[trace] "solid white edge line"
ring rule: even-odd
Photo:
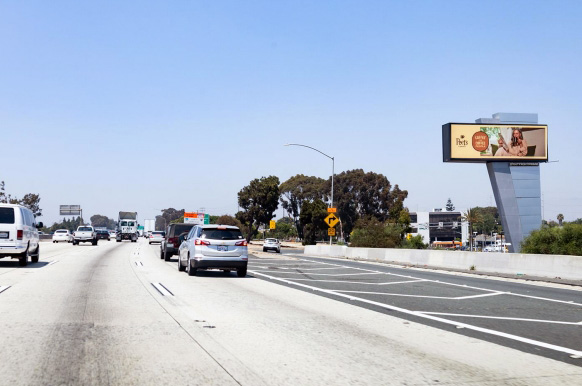
[[[471,295],[467,296],[457,297],[452,298],[452,299],[459,300],[463,300],[476,298],[494,296],[506,294],[505,292],[497,292],[495,293],[491,293],[476,295]]]
[[[11,287],[10,285],[6,286],[0,286],[0,293],[4,292],[5,291]]]
[[[572,301],[568,301],[553,299],[528,295],[516,293],[507,292],[506,294],[516,296],[530,298],[540,300],[549,301],[553,302],[566,304],[571,305],[582,306],[582,304],[580,303],[576,303]]]
[[[582,322],[571,322],[557,321],[545,320],[522,318],[506,317],[502,317],[479,315],[457,314],[451,313],[427,312],[417,311],[417,312],[429,315],[453,316],[474,318],[493,319],[500,320],[521,321],[534,322],[554,324],[575,325],[581,325]]]
[[[475,326],[429,315],[377,302],[351,296],[345,294],[339,293],[285,280],[255,272],[253,273],[257,275],[266,277],[273,280],[284,282],[288,284],[326,293],[336,296],[358,301],[410,315],[422,318],[440,322],[451,325],[464,328],[521,342],[576,356],[582,356],[582,351],[579,351],[535,340],[480,327]]]
[[[383,285],[398,284],[418,282],[426,281],[422,279],[420,280],[396,282],[371,283],[363,282],[348,281],[338,280],[313,279],[299,278],[288,278],[282,277],[281,279],[287,280],[298,281],[302,281],[323,282],[336,283],[353,284],[374,285],[379,286]],[[258,270],[254,272],[259,272]]]
[[[309,275],[326,276],[338,277],[341,276],[350,276],[369,275],[373,275],[377,273],[366,272],[368,273],[355,273],[337,274],[333,274],[313,273],[309,273]],[[294,274],[305,274],[302,272],[284,272],[276,270],[275,271],[271,271],[255,270],[255,272],[264,272],[273,273]]]

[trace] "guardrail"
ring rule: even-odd
[[[304,255],[338,257],[374,261],[437,267],[466,270],[475,269],[482,272],[499,273],[514,275],[525,275],[576,280],[582,280],[582,256],[525,254],[512,253],[452,251],[440,250],[392,249],[374,248],[355,248],[343,246],[313,245],[305,247]]]

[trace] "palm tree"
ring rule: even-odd
[[[564,215],[560,213],[560,214],[557,215],[557,219],[559,223],[559,226],[562,226],[562,222],[564,219]]]
[[[469,237],[471,248],[472,251],[473,241],[473,225],[480,222],[481,220],[481,216],[479,212],[478,212],[473,208],[468,208],[465,213],[463,213],[462,219],[463,221],[467,221],[469,224]]]

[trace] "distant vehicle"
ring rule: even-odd
[[[149,232],[150,234],[148,241],[149,241],[149,244],[156,243],[160,243],[164,240],[165,232],[161,231],[155,231],[153,232]]]
[[[235,226],[219,225],[197,225],[192,228],[179,248],[178,267],[179,271],[187,271],[189,276],[195,276],[198,269],[220,269],[228,273],[233,269],[237,269],[237,276],[242,277],[246,276],[247,272],[248,258],[248,251],[247,242],[244,238],[239,228]]]
[[[18,259],[20,266],[27,266],[29,257],[34,264],[39,261],[40,248],[39,243],[39,237],[37,228],[43,227],[42,221],[37,224],[32,211],[26,207],[14,204],[0,204],[0,258],[9,257]]]
[[[118,230],[116,236],[116,241],[120,242],[123,240],[131,240],[131,242],[136,242],[138,237],[138,233],[137,228],[138,228],[137,217],[137,212],[126,212],[120,211],[118,219]]]
[[[264,243],[263,246],[263,252],[266,252],[270,250],[273,250],[278,253],[281,253],[281,244],[279,240],[274,238],[267,238]]]
[[[81,242],[90,242],[94,245],[97,245],[98,241],[97,234],[92,226],[79,226],[73,234],[73,245],[77,245]]]
[[[149,234],[154,231],[155,231],[155,220],[153,219],[148,219],[144,220],[144,235],[145,237],[149,237]]]
[[[107,239],[109,242],[110,240],[110,235],[108,231],[106,230],[97,230],[96,233],[98,239]]]
[[[68,229],[59,229],[54,232],[52,239],[53,243],[63,242],[67,242],[70,243],[73,241],[73,237],[71,233]]]
[[[169,224],[166,231],[165,236],[160,245],[160,258],[166,261],[170,260],[171,256],[176,255],[181,244],[184,238],[190,231],[194,226],[195,224],[176,223],[174,224]]]

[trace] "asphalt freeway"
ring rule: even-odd
[[[529,289],[531,297],[505,294],[521,292],[511,284],[446,275],[436,280],[435,273],[407,270],[402,274],[387,266],[259,252],[250,258],[250,274],[245,278],[210,270],[192,278],[177,270],[177,259],[167,262],[159,258],[159,246],[140,239],[138,243],[100,241],[97,246],[41,243],[41,261],[19,268],[16,261],[0,259],[0,378],[5,385],[409,385],[466,384],[477,385],[577,385],[582,377],[582,366],[569,353],[481,331],[472,326],[527,338],[534,335],[541,342],[571,350],[579,349],[580,326],[572,324],[580,314],[578,292],[546,287]],[[545,309],[535,312],[539,300]],[[529,322],[521,319],[538,319],[543,321]],[[489,319],[497,315],[507,319]]]
[[[249,270],[255,276],[355,305],[398,316],[402,318],[500,344],[526,352],[545,356],[582,367],[582,287],[556,285],[552,286],[502,279],[488,279],[466,275],[396,267],[354,261],[303,256],[292,250],[282,252],[288,259],[262,254],[260,259],[252,261]]]

